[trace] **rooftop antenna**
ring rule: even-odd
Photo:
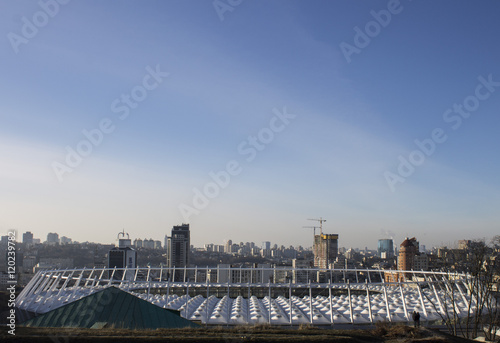
[[[124,239],[125,235],[126,234],[127,236],[128,240],[129,239],[129,235],[130,234],[126,233],[125,232],[123,228],[123,231],[118,233],[118,237],[117,237],[119,240],[121,234]]]
[[[321,236],[323,234],[322,227],[323,222],[326,222],[326,219],[322,219],[322,217],[318,218],[320,219],[307,219],[309,220],[318,221],[320,224],[320,232]]]

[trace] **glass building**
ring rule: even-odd
[[[379,257],[385,259],[394,257],[394,251],[393,240],[391,239],[382,239],[378,240],[378,247],[377,252]]]

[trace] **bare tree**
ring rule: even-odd
[[[425,289],[421,290],[423,295],[433,307],[436,314],[438,314],[442,321],[446,326],[450,334],[457,336],[460,335],[467,337],[466,329],[460,319],[463,309],[460,303],[464,302],[468,303],[467,293],[462,276],[449,272],[446,274],[439,274],[429,275],[425,284]]]
[[[431,296],[436,296],[437,302],[430,301],[434,308],[451,334],[458,335],[468,338],[476,338],[480,331],[484,330],[487,337],[495,340],[495,333],[498,328],[499,316],[499,306],[497,286],[500,275],[500,260],[498,256],[498,250],[500,246],[500,236],[495,236],[489,245],[482,241],[474,241],[470,243],[467,249],[466,261],[456,256],[448,256],[447,260],[452,262],[448,269],[448,273],[440,280],[436,277],[428,281],[429,289],[422,293],[431,301]],[[456,277],[452,272],[451,268],[459,265],[465,269],[460,271],[466,273],[466,279]],[[458,306],[459,303],[465,303],[467,307],[462,306]]]

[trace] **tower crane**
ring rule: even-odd
[[[318,228],[320,227],[312,226],[303,226],[303,228],[311,228],[315,231],[313,231],[314,233],[314,237],[316,234],[315,233],[317,228]]]
[[[318,221],[320,224],[320,232],[321,236],[323,234],[322,227],[323,222],[326,222],[326,219],[322,219],[322,217],[318,218],[320,219],[309,219],[307,220]]]

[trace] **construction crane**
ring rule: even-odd
[[[316,231],[315,230],[320,227],[312,226],[303,226],[303,228],[312,228],[314,231],[314,237],[316,234],[315,233]]]
[[[323,222],[326,222],[326,219],[322,219],[322,217],[318,218],[320,219],[307,219],[309,220],[318,221],[320,224],[320,235],[322,235],[323,234],[322,227]]]

